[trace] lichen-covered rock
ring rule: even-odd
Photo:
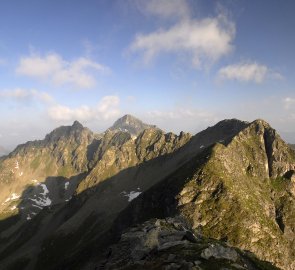
[[[157,219],[150,220],[129,229],[121,235],[120,241],[116,244],[111,246],[107,252],[105,257],[95,264],[98,269],[156,269],[185,269],[189,270],[198,269],[232,269],[273,270],[278,269],[269,263],[259,261],[254,255],[232,247],[218,241],[211,240],[195,236],[184,220],[178,217],[161,220]]]
[[[238,260],[238,254],[234,249],[217,244],[212,244],[207,248],[202,251],[201,256],[203,258],[208,260],[209,259],[213,257],[213,258],[218,259],[224,259],[229,260],[235,262]]]

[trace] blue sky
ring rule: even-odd
[[[119,117],[126,113],[131,113],[149,123],[155,124],[167,131],[177,132],[184,130],[194,133],[225,118],[237,118],[249,121],[259,118],[265,119],[290,142],[295,142],[295,34],[294,1],[261,0],[257,1],[234,0],[216,1],[194,0],[43,0],[9,0],[0,2],[0,145],[10,149],[28,140],[40,139],[55,127],[70,124],[76,119],[96,132],[104,131]]]

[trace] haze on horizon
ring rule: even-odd
[[[0,2],[0,72],[1,76],[0,95],[0,145],[11,150],[18,144],[31,140],[40,139],[53,129],[61,125],[70,125],[75,119],[94,131],[100,132],[111,126],[116,119],[127,113],[134,115],[148,124],[154,124],[167,131],[178,132],[182,130],[195,133],[225,118],[236,118],[247,121],[261,118],[267,121],[290,143],[295,143],[295,68],[294,1],[239,1],[225,0],[221,1],[165,0],[109,0],[65,1],[12,0]]]

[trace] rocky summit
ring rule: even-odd
[[[120,131],[129,132],[132,136],[136,136],[140,134],[143,130],[150,128],[156,128],[156,126],[154,125],[149,125],[142,122],[142,121],[131,115],[128,114],[120,118],[114,123],[112,127],[109,128],[109,130],[114,131]]]
[[[224,120],[194,135],[183,132],[179,134],[166,133],[156,126],[147,124],[130,115],[126,115],[116,121],[114,125],[101,134],[96,134],[77,121],[71,126],[63,126],[54,130],[42,140],[28,142],[17,147],[14,151],[0,159],[0,269],[49,269],[83,269],[251,269],[256,270],[276,269],[295,270],[295,152],[268,123],[260,119],[250,123],[234,119]]]

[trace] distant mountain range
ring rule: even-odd
[[[76,120],[72,126],[63,126],[54,130],[43,140],[28,142],[19,146],[0,161],[0,269],[187,269],[295,269],[295,151],[284,142],[273,128],[262,119],[249,123],[234,119],[224,120],[195,135],[183,132],[178,135],[164,132],[154,125],[149,125],[130,115],[124,115],[102,134],[95,134]]]

